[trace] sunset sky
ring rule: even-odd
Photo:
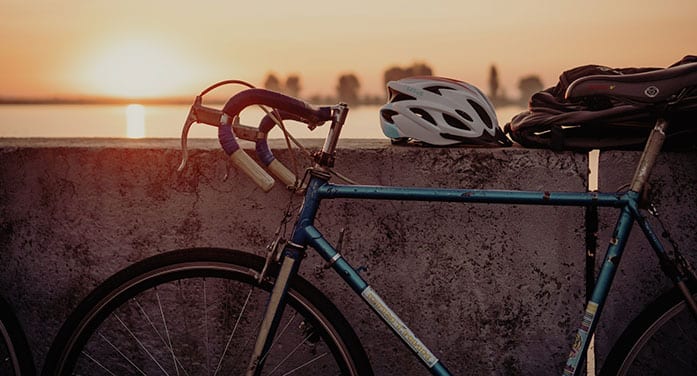
[[[281,1],[241,1],[47,0],[0,0],[0,68],[1,97],[31,97],[100,95],[133,97],[192,96],[210,84],[223,79],[241,79],[260,85],[270,71],[283,79],[290,74],[300,75],[303,95],[333,94],[339,74],[354,73],[360,78],[362,94],[383,94],[382,73],[389,66],[425,62],[439,75],[461,79],[486,89],[489,67],[495,63],[507,93],[515,95],[519,77],[537,73],[547,87],[553,85],[562,70],[592,62],[616,67],[637,66],[666,66],[689,54],[697,54],[697,0],[546,1],[504,1],[432,0],[428,1],[356,0],[342,2],[307,0]]]

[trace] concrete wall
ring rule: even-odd
[[[215,141],[196,141],[188,169],[182,174],[175,173],[180,157],[176,140],[7,140],[0,140],[0,292],[13,304],[28,336],[39,368],[61,322],[86,294],[109,275],[134,262],[158,252],[193,246],[219,246],[259,252],[271,239],[291,195],[280,186],[264,194],[227,164]],[[347,228],[343,254],[354,266],[365,266],[364,277],[455,374],[559,374],[582,314],[584,295],[584,212],[583,208],[445,204],[336,200],[323,205],[317,223],[329,241],[336,241],[340,228]],[[336,169],[360,183],[417,186],[577,191],[587,187],[587,160],[586,155],[514,148],[493,150],[395,147],[384,141],[348,141],[341,142]],[[369,352],[376,374],[426,374],[357,297],[333,299],[353,324]],[[678,238],[694,250],[695,192],[695,154],[663,160],[660,176],[689,179],[688,222],[678,221]],[[321,268],[322,261],[312,254],[304,264],[303,274],[332,297],[349,292],[338,284],[340,278]],[[620,331],[621,323],[602,328],[608,335],[599,339],[601,347]],[[669,211],[686,204],[667,195],[661,199]],[[616,318],[635,307],[621,305],[606,312]],[[686,166],[678,176],[673,166],[675,158]],[[631,302],[636,305],[648,298],[642,291]],[[289,161],[287,151],[275,151],[281,160]],[[607,167],[609,172],[625,168],[620,164]]]

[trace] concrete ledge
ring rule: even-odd
[[[4,267],[0,280],[0,291],[15,307],[31,343],[39,367],[62,321],[86,294],[108,276],[131,263],[158,252],[194,246],[214,246],[247,250],[260,254],[273,235],[290,196],[280,185],[266,195],[228,166],[215,140],[193,140],[189,168],[182,174],[175,173],[180,157],[178,140],[38,140],[0,139],[0,262]],[[458,374],[559,374],[583,310],[584,221],[582,208],[446,204],[338,200],[324,203],[317,223],[329,241],[335,241],[340,228],[347,228],[343,254],[354,266],[366,266],[365,277],[425,343]],[[336,169],[362,184],[574,191],[586,189],[587,160],[586,155],[516,148],[502,149],[450,149],[395,147],[382,140],[342,140]],[[368,348],[376,374],[421,374],[426,373],[356,297],[347,298],[338,278],[320,267],[323,262],[312,254],[304,264],[304,275],[334,299]],[[275,155],[290,165],[290,157],[279,142],[273,144]],[[685,238],[687,248],[695,243],[694,234]],[[310,140],[310,147],[320,147],[320,140]]]

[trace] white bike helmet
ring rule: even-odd
[[[433,145],[443,145],[466,144],[496,146],[508,146],[512,144],[499,127],[493,105],[481,91],[474,86],[464,82],[440,77],[420,76],[391,81],[387,84],[388,94],[388,101],[380,110],[381,127],[384,134],[395,142],[414,140]]]

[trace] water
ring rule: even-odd
[[[123,138],[127,137],[140,138],[179,138],[183,124],[188,114],[189,105],[133,105],[0,105],[0,138]],[[347,121],[342,131],[342,138],[373,139],[384,139],[379,123],[378,112],[380,106],[359,106],[350,109]],[[297,122],[287,122],[287,127],[296,138],[325,138],[328,126],[318,128],[314,131],[309,131],[305,125]],[[217,138],[217,130],[210,126],[195,124],[189,132],[189,138]],[[265,114],[258,108],[249,108],[242,112],[242,125],[256,125]],[[497,115],[500,125],[504,124],[524,109],[517,106],[497,107]],[[590,189],[597,189],[597,162],[598,158],[597,153],[590,153]],[[282,134],[276,126],[269,136],[271,138],[281,138]]]
[[[37,138],[122,138],[126,137],[141,138],[179,138],[189,109],[189,105],[2,105],[0,109],[0,137]],[[351,108],[341,138],[378,139],[384,138],[380,129],[378,116],[379,106],[359,106]],[[302,123],[288,122],[288,128],[296,138],[323,138],[326,134],[328,127],[321,127],[311,132]],[[213,127],[198,124],[191,127],[190,138],[217,138],[217,130]],[[247,125],[257,125],[264,113],[256,108],[249,108],[242,112],[241,123]],[[497,115],[502,125],[522,110],[519,106],[497,108]],[[281,132],[275,128],[270,134],[270,138],[282,138]]]

